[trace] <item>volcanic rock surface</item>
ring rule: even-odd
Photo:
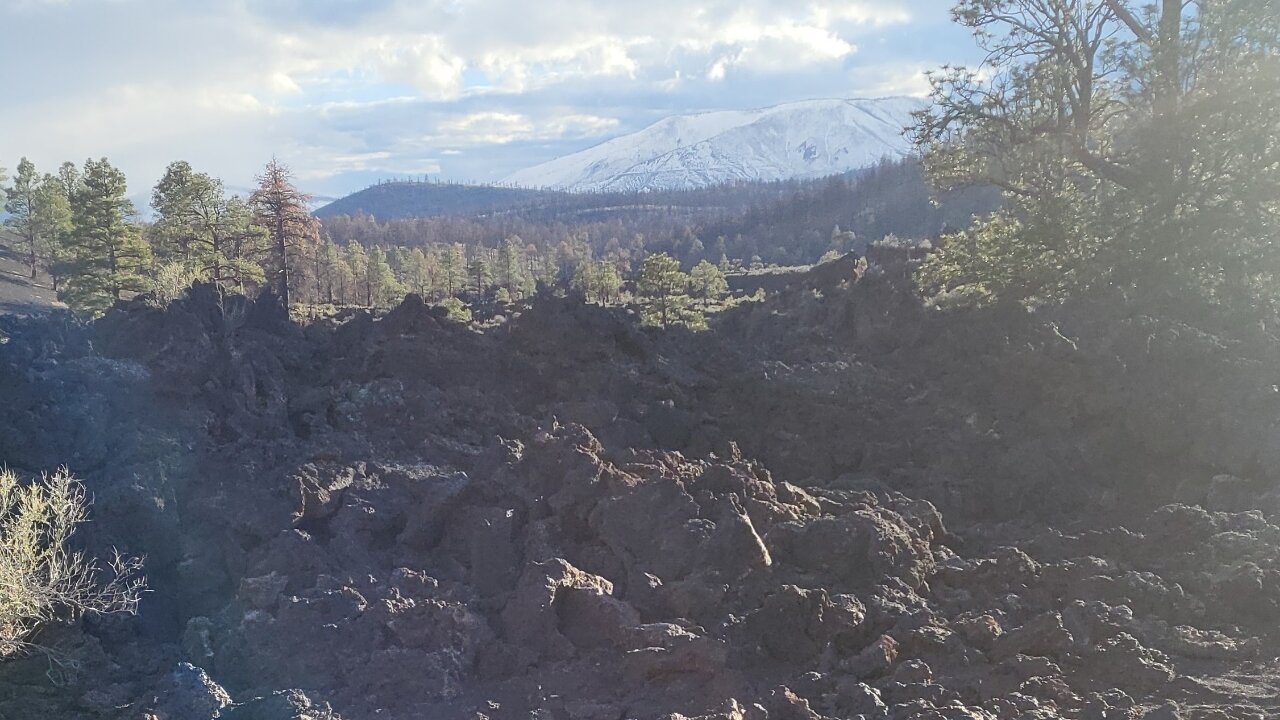
[[[0,321],[0,461],[29,474],[66,464],[86,481],[96,501],[83,543],[145,556],[152,588],[136,617],[90,618],[39,637],[51,652],[0,665],[0,718],[276,719],[307,718],[801,719],[1266,718],[1280,713],[1280,510],[1275,348],[1264,334],[1225,336],[1082,306],[1039,317],[1014,308],[927,312],[909,292],[902,269],[876,267],[868,275],[816,273],[812,282],[723,314],[708,333],[642,331],[628,312],[542,297],[483,332],[451,323],[414,296],[383,317],[354,312],[298,328],[267,297],[255,302],[198,288],[165,310],[125,303],[90,327],[59,318]]]

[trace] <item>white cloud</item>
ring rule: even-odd
[[[619,122],[615,119],[583,114],[553,115],[538,123],[524,114],[486,111],[447,119],[439,123],[437,134],[426,138],[429,142],[445,142],[454,146],[479,145],[503,145],[522,140],[544,140],[568,137],[591,137],[600,135],[616,127]]]
[[[850,74],[852,84],[865,89],[866,95],[879,96],[906,96],[923,97],[929,93],[930,87],[927,77],[929,66],[921,65],[877,65],[860,68]]]
[[[463,74],[467,66],[467,61],[451,52],[443,38],[431,34],[415,38],[389,37],[380,38],[367,67],[375,71],[383,80],[410,84],[416,88],[422,97],[437,100],[455,99],[463,90]]]
[[[68,158],[108,155],[126,169],[134,186],[152,183],[169,160],[184,158],[241,185],[274,153],[314,179],[350,173],[448,171],[456,161],[531,164],[546,157],[521,159],[510,150],[550,152],[562,144],[629,130],[670,112],[769,104],[814,95],[918,93],[921,71],[950,57],[866,56],[923,16],[945,22],[946,0],[609,0],[363,0],[208,0],[200,3],[129,0],[0,0],[0,20],[9,57],[29,58],[39,72],[6,74],[6,102],[0,105],[0,164],[11,165],[24,153],[45,169]],[[475,151],[487,145],[508,148],[502,156]]]
[[[304,181],[325,179],[349,172],[375,171],[392,175],[413,175],[436,174],[441,171],[440,163],[430,158],[409,160],[395,157],[391,152],[381,151],[366,153],[328,156],[322,165],[308,165],[294,168],[297,176]]]
[[[506,144],[523,137],[527,137],[533,132],[534,126],[528,118],[520,114],[496,112],[481,112],[444,121],[439,126],[440,136],[455,144]]]

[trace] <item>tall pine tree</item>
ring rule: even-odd
[[[70,199],[65,193],[62,185],[55,176],[46,174],[42,179],[33,196],[32,222],[36,227],[41,239],[39,260],[51,278],[52,288],[55,293],[59,290],[61,276],[69,256],[68,247],[73,227],[72,222]]]
[[[261,283],[265,279],[261,263],[268,249],[266,229],[253,223],[254,214],[239,197],[227,197],[221,181],[204,173],[195,172],[188,163],[179,161],[171,164],[153,192],[152,206],[158,216],[154,227],[159,247],[169,259],[182,262],[189,270],[220,286],[243,288],[247,284]]]
[[[292,286],[298,281],[291,275],[300,267],[310,245],[319,241],[319,225],[306,208],[312,197],[300,191],[293,185],[291,172],[287,166],[273,158],[266,167],[263,174],[257,178],[259,185],[252,195],[249,204],[255,214],[257,223],[267,229],[271,245],[268,281],[272,283],[285,306],[290,304]]]
[[[37,276],[38,262],[43,237],[35,217],[37,200],[36,196],[40,180],[33,164],[25,156],[19,162],[12,186],[7,191],[7,198],[3,208],[9,215],[3,223],[19,236],[27,259],[30,280],[35,280]]]
[[[104,159],[86,161],[82,176],[71,200],[72,230],[68,245],[69,256],[64,286],[57,292],[60,299],[78,312],[99,314],[117,300],[146,290],[149,284],[145,274],[152,261],[151,249],[142,238],[139,227],[132,222],[134,208],[128,197],[125,175]]]

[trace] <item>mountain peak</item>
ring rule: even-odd
[[[911,113],[925,105],[917,98],[891,97],[875,99],[820,99],[800,101],[751,110],[712,111],[667,117],[644,129],[509,175],[505,181],[524,186],[583,192],[689,189],[737,181],[763,181],[821,177],[866,167],[885,157],[904,157],[911,149],[903,130],[912,123]]]

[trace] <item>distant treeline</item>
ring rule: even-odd
[[[640,194],[596,193],[592,194],[404,183],[378,185],[348,198],[368,211],[323,217],[324,230],[340,244],[358,243],[368,246],[425,247],[448,243],[495,248],[514,235],[533,247],[585,246],[594,254],[632,264],[648,252],[668,252],[689,268],[704,259],[719,265],[810,264],[828,253],[850,250],[891,235],[915,239],[935,238],[944,231],[967,227],[973,216],[989,213],[999,204],[998,192],[988,189],[966,189],[934,198],[917,161],[889,159],[858,173],[818,180],[731,184],[692,191],[651,192]],[[416,207],[420,217],[401,217]]]
[[[960,226],[996,205],[991,193],[967,190],[934,202],[915,161],[886,161],[861,173],[815,181],[734,184],[692,191],[584,194],[440,183],[400,182],[377,185],[340,202],[432,204],[434,216],[380,221],[365,213],[316,219],[306,210],[311,198],[294,187],[288,169],[273,160],[247,199],[227,193],[221,181],[182,162],[172,163],[151,193],[154,221],[142,222],[127,196],[125,176],[104,158],[43,173],[23,158],[11,182],[3,185],[7,225],[17,236],[33,279],[43,272],[61,299],[80,313],[99,314],[117,300],[149,291],[161,302],[201,280],[247,293],[271,285],[286,303],[387,306],[411,291],[433,300],[521,298],[539,288],[576,289],[605,302],[616,297],[625,279],[636,279],[646,258],[666,253],[684,270],[729,272],[737,268],[811,263],[831,254],[864,249],[868,243],[892,235],[913,239],[932,238],[949,225]]]

